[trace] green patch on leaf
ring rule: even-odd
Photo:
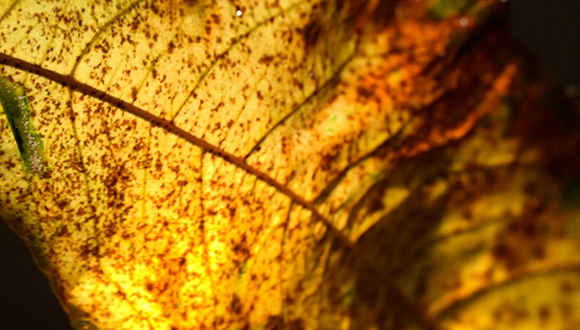
[[[30,112],[30,107],[23,87],[13,83],[4,77],[0,77],[0,103],[1,103],[18,146],[25,170],[29,173],[39,173],[43,171],[45,162],[44,155],[44,147],[40,135],[35,132],[31,119]]]

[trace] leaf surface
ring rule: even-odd
[[[580,208],[565,180],[578,175],[577,168],[553,165],[578,151],[578,129],[561,132],[538,100],[548,95],[544,84],[525,78],[525,66],[496,25],[499,5],[492,1],[176,1],[36,1],[1,2],[0,11],[0,73],[27,91],[33,125],[43,141],[46,164],[43,173],[27,173],[22,165],[18,147],[5,116],[0,119],[0,215],[26,242],[76,329],[571,329],[579,322]]]

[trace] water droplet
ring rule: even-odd
[[[314,75],[314,72],[313,71],[309,71],[308,74],[311,79]]]
[[[459,25],[462,27],[467,27],[469,23],[469,19],[464,17],[459,20]]]
[[[236,12],[236,14],[238,17],[242,16],[242,12],[239,8]]]

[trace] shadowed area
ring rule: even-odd
[[[50,290],[47,280],[39,270],[33,260],[31,255],[21,239],[16,236],[4,221],[0,221],[0,324],[3,330],[63,330],[70,329],[67,316]]]

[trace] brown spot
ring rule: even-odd
[[[240,314],[242,310],[242,306],[241,301],[237,294],[234,294],[232,300],[230,304],[230,309],[233,313],[238,314]]]
[[[138,91],[136,87],[132,87],[131,95],[134,101],[137,97]]]
[[[131,24],[131,27],[133,31],[137,31],[139,28],[139,22],[140,24],[139,20],[133,20]]]
[[[84,258],[88,257],[90,255],[96,255],[98,251],[98,250],[96,246],[90,246],[89,242],[88,244],[84,244],[81,248],[81,257]]]
[[[63,226],[59,231],[57,235],[59,237],[61,237],[67,234],[68,234],[68,230],[66,226]]]
[[[363,99],[367,99],[371,98],[374,94],[374,91],[373,91],[362,86],[358,86],[357,88],[357,92],[359,96]]]
[[[510,256],[510,252],[508,248],[505,244],[501,244],[496,246],[492,249],[492,253],[495,259],[504,259]]]
[[[61,210],[64,209],[67,205],[68,207],[69,202],[65,200],[62,201],[58,202],[57,201],[57,205]]]
[[[301,29],[296,29],[303,37],[305,43],[305,47],[307,51],[311,51],[314,47],[318,41],[320,35],[321,29],[320,22],[316,21],[312,21]]]
[[[368,213],[370,214],[375,213],[379,211],[384,209],[384,205],[382,201],[383,200],[376,198],[378,199],[374,199],[370,204],[368,208]]]
[[[550,311],[548,307],[544,305],[543,305],[539,307],[538,311],[538,315],[540,319],[542,322],[546,322],[547,320],[550,316]]]
[[[536,246],[533,250],[533,254],[536,259],[544,259],[546,255],[545,249],[544,246]]]
[[[265,54],[259,59],[259,63],[262,64],[268,64],[272,62],[274,58],[274,57],[270,55]]]
[[[563,282],[562,284],[561,282],[560,290],[564,293],[569,294],[571,293],[573,289],[572,285],[568,282]]]
[[[283,320],[281,316],[279,315],[275,315],[269,317],[266,324],[265,329],[270,330],[282,330],[284,327]]]
[[[159,8],[154,4],[156,3],[152,3],[151,5],[151,9],[157,16],[159,13]]]

